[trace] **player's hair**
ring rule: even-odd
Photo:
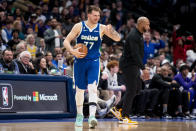
[[[108,70],[111,70],[109,69],[116,67],[114,66],[119,66],[119,62],[115,60],[111,60],[113,61],[110,61],[107,65]]]
[[[93,10],[94,11],[98,11],[101,15],[101,9],[98,7],[94,5],[90,5],[87,10],[87,14],[91,14]]]

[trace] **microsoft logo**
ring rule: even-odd
[[[33,101],[38,102],[39,100],[39,93],[36,91],[34,91],[33,94]]]

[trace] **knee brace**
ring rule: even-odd
[[[96,80],[93,84],[89,84],[88,86],[89,100],[89,105],[95,105],[96,107],[97,101],[97,89]]]

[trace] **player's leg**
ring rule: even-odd
[[[89,127],[91,128],[95,128],[96,124],[97,126],[97,121],[95,117],[96,110],[97,100],[98,99],[97,96],[97,87],[99,79],[100,68],[99,67],[99,60],[95,61],[93,61],[89,62],[88,71],[87,76],[88,74],[88,85],[89,101],[89,115],[90,113],[89,120]]]
[[[76,90],[75,98],[76,102],[77,114],[75,125],[78,126],[83,126],[83,117],[84,119],[83,112],[83,108],[84,96],[84,92],[86,87],[85,72],[85,64],[84,66],[83,62],[76,61],[74,64],[74,78]],[[81,68],[82,67],[84,68]],[[81,79],[82,78],[84,79]]]

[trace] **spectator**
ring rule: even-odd
[[[160,35],[156,35],[156,41],[157,39],[156,43],[153,43],[151,40],[151,34],[149,32],[145,32],[147,33],[144,33],[144,54],[143,63],[145,64],[147,63],[147,59],[151,57],[154,57],[156,52],[154,51],[157,49],[164,48],[165,46],[164,40],[163,42],[160,38]]]
[[[7,47],[6,48],[6,43],[5,42],[2,38],[0,34],[0,52],[4,51]]]
[[[139,93],[134,99],[134,103],[132,109],[133,107],[133,112],[135,115],[131,117],[134,118],[145,118],[145,114],[146,112],[146,116],[150,117],[154,117],[155,115],[155,107],[157,103],[158,100],[159,90],[155,88],[153,89],[149,89],[148,87],[151,79],[150,78],[150,69],[147,67],[146,67],[141,76],[142,84],[142,88],[143,88]]]
[[[101,58],[104,68],[106,67],[108,63],[109,55],[107,51],[103,51],[101,55]]]
[[[180,69],[180,68],[184,63],[182,59],[178,59],[176,62],[176,69],[178,73]]]
[[[170,60],[169,61],[169,62],[173,62],[173,58],[171,54],[172,54],[168,45],[165,45],[164,51],[166,59]]]
[[[101,23],[107,25],[109,22],[109,20],[111,12],[109,9],[103,9],[103,15],[101,21]]]
[[[193,71],[192,74],[191,79],[187,77],[189,72],[189,66],[185,65],[182,65],[180,68],[180,73],[175,76],[174,80],[176,80],[180,85],[181,86],[180,89],[181,91],[185,90],[183,91],[189,92],[190,96],[189,107],[190,110],[191,106],[193,106],[193,110],[192,112],[195,117],[196,115],[196,101],[195,88],[194,90],[195,86],[195,76]],[[194,103],[192,102],[194,99]]]
[[[57,68],[53,65],[52,60],[53,62],[53,57],[51,52],[46,52],[46,55],[45,56],[47,65],[46,65],[49,70],[55,69]]]
[[[48,74],[48,70],[46,64],[46,59],[43,57],[41,57],[37,59],[36,63],[36,67],[35,71],[36,69],[36,74],[38,74],[43,75],[43,74],[47,75]]]
[[[34,13],[30,15],[28,21],[28,22],[25,27],[26,27],[26,31],[28,28],[33,28],[35,31],[35,26],[37,17],[38,16]]]
[[[107,90],[109,90],[109,98],[113,95],[115,94],[117,97],[116,104],[120,101],[121,97],[121,91],[125,91],[126,89],[125,85],[123,85],[119,86],[118,83],[117,78],[117,74],[119,70],[119,66],[118,61],[113,60],[115,61],[111,61],[107,64],[107,68],[106,68],[104,72],[103,70],[103,74],[106,74],[108,78],[107,79],[108,87],[107,85]]]
[[[57,53],[55,58],[56,59],[52,60],[52,64],[56,67],[55,68],[59,70],[59,72],[63,72],[64,68],[66,68],[66,65],[62,62],[64,61],[62,55],[62,53]]]
[[[19,58],[19,54],[27,49],[25,41],[19,41],[21,42],[17,44],[16,47],[16,52],[14,54],[14,58]]]
[[[37,21],[41,19],[43,22],[44,24],[46,20],[46,18],[42,13],[42,9],[39,7],[37,7],[35,11],[35,12],[37,16],[36,22]]]
[[[36,29],[38,30],[37,35],[39,37],[43,38],[44,36],[44,32],[49,28],[47,24],[44,24],[43,20],[42,19],[38,19],[38,20],[36,24]],[[48,22],[48,21],[47,20],[47,22]]]
[[[44,39],[42,37],[40,40],[39,46],[40,45],[37,49],[37,53],[42,53],[44,56],[46,52],[46,48],[45,45],[46,47]]]
[[[18,67],[15,61],[13,61],[13,52],[9,49],[5,49],[2,54],[2,58],[0,60],[0,65],[2,66],[5,73],[16,73],[18,71]]]
[[[126,12],[126,11],[123,7],[122,1],[117,1],[116,4],[116,8],[113,9],[115,10],[111,10],[111,21],[113,25],[115,25],[117,31],[125,22],[124,22],[126,18],[125,16]]]
[[[30,52],[26,51],[22,51],[24,52],[20,53],[19,59],[16,61],[19,69],[19,73],[22,74],[35,74],[35,72],[36,74],[35,69],[33,65],[30,61],[31,60],[31,56]]]
[[[133,18],[129,18],[128,20],[127,18],[126,25],[125,24],[124,29],[122,31],[124,35],[123,39],[124,38],[126,38],[128,34],[131,30],[133,28],[136,26],[135,20]]]
[[[186,63],[187,63],[190,68],[191,66],[194,62],[195,60],[196,62],[196,54],[195,50],[187,50],[186,54],[187,56]]]
[[[194,45],[190,44],[191,45],[185,44],[184,38],[182,36],[178,36],[177,38],[177,34],[176,31],[178,27],[175,25],[174,27],[174,31],[172,37],[173,42],[172,40],[173,48],[173,55],[174,65],[175,65],[177,60],[180,59],[182,59],[184,63],[185,61],[186,63],[186,52],[188,49],[192,49],[194,47],[192,46]]]
[[[6,0],[2,0],[0,3],[0,9],[4,10],[5,12],[7,10],[8,4]]]
[[[168,105],[169,95],[169,91],[172,86],[172,83],[176,83],[172,81],[173,82],[168,82],[167,77],[168,79],[168,68],[167,66],[163,66],[162,65],[161,70],[159,74],[155,74],[152,79],[149,86],[150,89],[154,89],[154,88],[159,90],[159,99],[161,99],[157,102],[163,107],[162,114],[163,118],[169,118],[170,120],[171,116],[168,113]]]
[[[23,32],[22,31],[22,25],[21,21],[17,20],[15,20],[13,24],[13,29],[19,30],[19,39],[24,40],[25,38],[25,36]]]
[[[52,52],[54,54],[55,51],[53,50],[56,48],[61,48],[63,45],[62,41],[63,35],[62,37],[61,31],[56,29],[57,25],[57,21],[54,17],[52,20],[51,18],[51,28],[47,29],[44,33],[44,37],[46,44],[46,50]]]
[[[8,42],[8,41],[12,39],[12,22],[10,21],[6,21],[6,25],[4,29],[1,30],[1,35],[3,39],[7,44]]]
[[[7,20],[13,22],[14,20],[13,14],[9,13],[7,13]]]
[[[60,22],[63,23],[67,22],[67,20],[69,16],[69,12],[67,8],[63,8],[61,12],[60,18]]]
[[[19,31],[17,30],[13,30],[12,32],[12,36],[13,36],[11,40],[9,40],[8,44],[7,42],[8,46],[13,50],[11,51],[16,51],[16,45],[20,42],[19,35]]]
[[[31,58],[34,59],[36,58],[37,48],[37,46],[35,44],[35,39],[34,35],[30,34],[31,35],[28,35],[26,39],[27,45],[27,52],[28,50],[31,54]]]
[[[26,35],[33,34],[34,34],[34,32],[32,27],[28,27],[26,31]]]
[[[60,20],[60,16],[58,7],[56,6],[52,8],[51,14],[50,18],[52,19],[56,19],[58,22]]]
[[[48,4],[47,3],[43,3],[42,6],[42,13],[46,18],[47,21],[50,17],[50,14],[48,10]]]

